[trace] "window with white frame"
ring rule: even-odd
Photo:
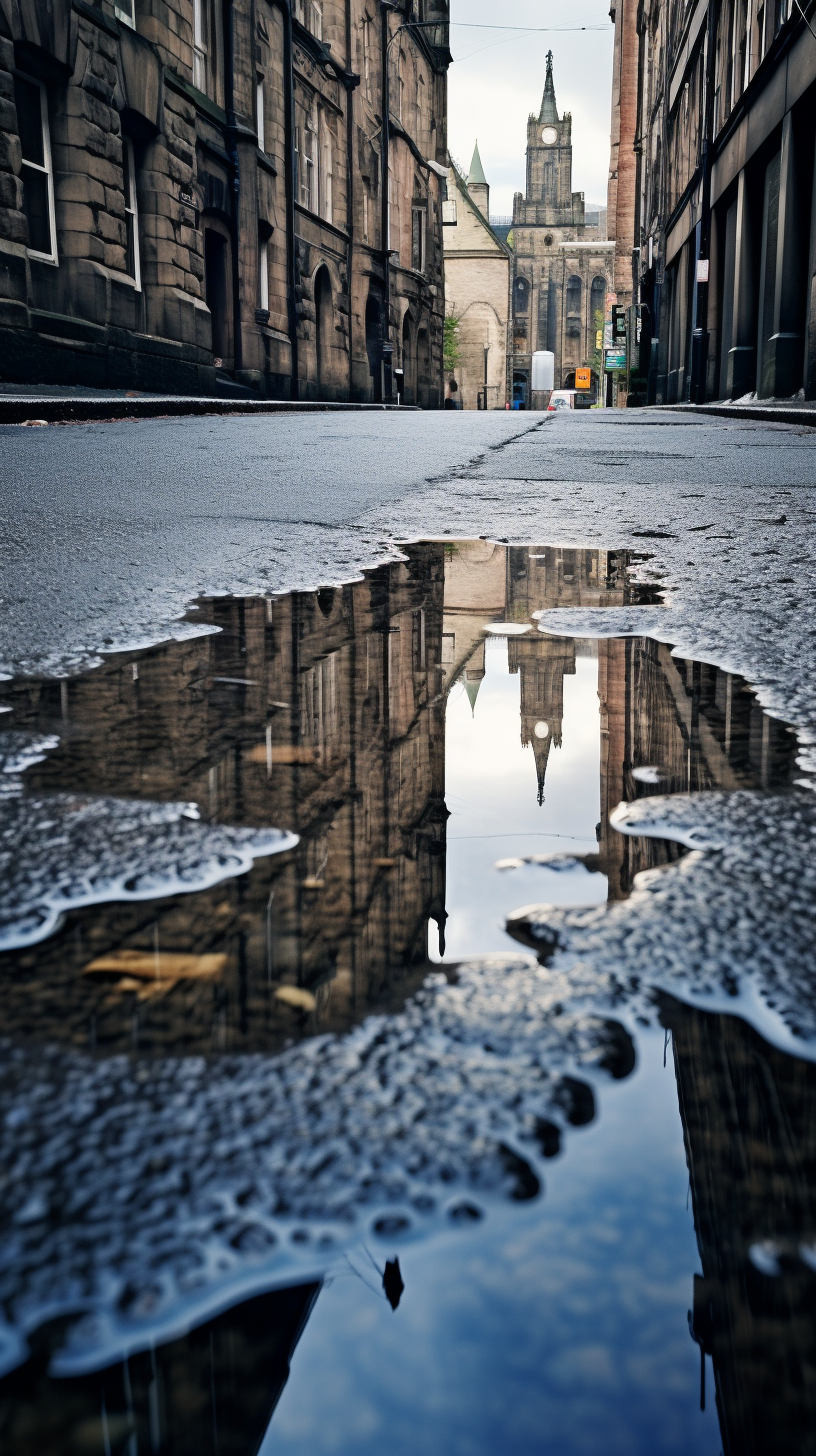
[[[129,276],[133,278],[137,290],[141,290],[139,236],[138,231],[138,211],[134,151],[132,140],[126,136],[122,138],[126,234],[126,270]]]
[[[257,129],[257,143],[260,150],[265,152],[265,87],[263,78],[259,77],[257,81],[256,94],[256,99],[257,119],[256,123]]]
[[[323,7],[319,0],[312,0],[311,7],[311,23],[310,27],[313,34],[317,39],[322,41],[323,37]]]
[[[316,202],[315,155],[315,135],[309,120],[302,130],[298,129],[299,134],[296,141],[298,151],[299,199],[301,206],[309,210],[313,210]]]
[[[426,261],[426,234],[427,212],[426,208],[424,204],[412,206],[412,270],[424,273]]]
[[[114,7],[117,18],[122,21],[131,28],[135,29],[135,5],[134,0],[115,0]]]
[[[363,241],[369,243],[369,185],[364,179],[362,193],[363,215]]]
[[[264,237],[259,237],[258,258],[258,308],[268,312],[269,308],[269,273],[268,240]]]
[[[193,83],[202,92],[206,91],[207,73],[207,37],[205,0],[193,0]]]
[[[43,83],[18,75],[14,79],[17,123],[22,155],[23,208],[28,222],[28,249],[30,255],[57,264],[57,246],[54,204],[53,177],[46,91]]]

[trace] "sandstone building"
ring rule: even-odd
[[[752,0],[699,0],[692,6],[676,0],[642,0],[637,8],[617,8],[610,201],[617,247],[618,286],[624,286],[630,253],[630,402],[653,403],[738,397],[754,391],[761,397],[816,394],[816,198],[813,160],[816,141],[816,45],[799,6],[785,2],[771,7]]]
[[[510,302],[511,250],[489,224],[489,190],[476,143],[467,180],[454,164],[450,167],[444,236],[445,291],[447,312],[457,323],[456,332],[459,363],[453,372],[458,384],[463,408],[503,408],[508,398],[508,337]]]
[[[142,0],[58,0],[40,8],[0,0],[0,333],[2,372],[7,379],[172,391],[362,400],[391,397],[393,364],[403,365],[408,397],[430,407],[440,402],[443,316],[442,231],[446,143],[447,0],[427,0],[422,17],[408,10],[382,14],[365,0]]]
[[[600,226],[587,223],[583,193],[572,191],[572,115],[559,115],[554,88],[552,53],[548,53],[545,85],[539,114],[529,116],[527,131],[526,190],[515,194],[512,221],[514,268],[512,291],[512,389],[514,401],[529,407],[531,356],[537,350],[549,350],[555,355],[555,387],[574,384],[574,370],[595,356],[597,330],[604,317],[613,268],[614,245],[599,237]]]

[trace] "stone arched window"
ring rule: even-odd
[[[513,309],[514,317],[524,316],[528,313],[529,305],[529,296],[530,286],[528,280],[521,276],[517,276],[514,281],[513,288]]]
[[[606,279],[597,275],[592,281],[590,299],[590,330],[596,330],[603,328],[605,316],[605,308],[607,285]]]
[[[569,338],[579,338],[581,331],[582,291],[582,281],[578,275],[571,275],[567,282],[565,315],[566,313],[566,333]]]

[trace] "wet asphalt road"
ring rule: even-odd
[[[98,652],[175,635],[186,606],[197,594],[274,592],[345,580],[391,554],[405,537],[486,535],[524,542],[634,549],[650,556],[643,569],[666,588],[673,640],[686,652],[731,667],[759,685],[762,700],[816,739],[816,690],[809,664],[816,617],[811,604],[816,567],[812,545],[816,515],[816,430],[668,411],[591,412],[554,416],[502,413],[370,414],[155,421],[1,429],[3,536],[0,552],[0,668],[58,674],[88,664]]]

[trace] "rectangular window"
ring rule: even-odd
[[[322,41],[323,37],[323,11],[322,4],[317,0],[312,0],[311,9],[311,29],[313,34],[317,39]]]
[[[41,83],[22,76],[14,76],[15,96],[22,156],[23,207],[28,223],[29,251],[32,255],[53,263],[57,263],[57,256],[52,167],[46,89]]]
[[[364,182],[362,195],[363,205],[363,239],[367,244],[369,241],[369,191],[368,184]]]
[[[129,137],[123,137],[123,158],[124,190],[126,221],[126,244],[127,252],[126,271],[134,280],[137,291],[141,289],[139,240],[138,231],[138,211],[133,144]]]
[[[194,52],[193,63],[193,83],[202,92],[206,91],[207,54],[205,0],[193,0],[193,18],[194,22],[193,31]]]
[[[301,136],[300,159],[300,203],[305,209],[312,210],[314,201],[315,168],[314,157],[314,133],[308,125],[303,130]]]
[[[425,269],[426,219],[426,209],[422,207],[413,207],[412,212],[412,270],[423,273]]]
[[[259,239],[258,260],[258,305],[261,310],[269,311],[269,287],[268,264],[268,243],[266,239]]]
[[[333,222],[332,175],[332,158],[331,135],[324,123],[322,130],[323,134],[320,186],[321,196],[321,216],[328,222]]]
[[[115,0],[114,7],[117,18],[122,21],[131,28],[135,28],[134,0]]]
[[[257,143],[260,150],[265,152],[265,90],[263,78],[259,78],[257,82],[256,95],[257,120],[256,124],[257,130]]]

